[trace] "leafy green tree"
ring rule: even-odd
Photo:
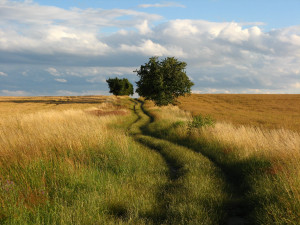
[[[191,93],[191,88],[194,84],[190,80],[186,74],[185,70],[187,63],[179,61],[173,57],[168,57],[161,61],[158,60],[158,57],[150,57],[149,62],[141,66],[140,69],[135,71],[140,78],[139,82],[136,82],[137,86],[136,92],[141,96],[148,100],[153,100],[157,106],[161,106],[171,104],[175,104],[178,97],[187,94]]]
[[[121,79],[118,79],[117,77],[113,79],[110,78],[107,80],[106,81],[108,84],[110,91],[110,93],[113,93],[115,95],[133,95],[133,85],[128,81],[129,80],[125,78]]]

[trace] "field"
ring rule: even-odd
[[[283,128],[296,131],[300,131],[300,95],[285,95],[267,94],[263,95],[247,94],[193,94],[189,96],[179,98],[180,108],[184,110],[190,111],[194,114],[198,114],[211,115],[219,121],[226,121],[234,124],[249,125],[274,129]]]
[[[299,95],[193,95],[189,97],[180,99],[180,108],[176,106],[156,107],[152,102],[121,97],[106,96],[62,97],[0,97],[0,224],[206,224],[300,224],[300,136],[297,124],[299,124]],[[216,119],[216,123],[200,124],[194,115],[209,115]],[[283,115],[285,119],[276,118]]]
[[[12,116],[28,114],[42,111],[53,110],[57,110],[61,111],[72,108],[73,109],[86,109],[102,103],[111,103],[114,101],[114,97],[102,96],[84,96],[80,97],[72,96],[50,97],[0,97],[0,114],[1,118],[11,117]]]

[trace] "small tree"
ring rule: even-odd
[[[171,104],[175,104],[177,98],[191,92],[191,88],[194,84],[190,80],[186,74],[185,69],[187,63],[179,61],[173,57],[169,57],[161,61],[158,60],[158,57],[150,57],[149,62],[141,66],[140,69],[135,71],[140,78],[140,80],[136,83],[138,88],[137,88],[136,92],[141,96],[148,100],[153,100],[157,106],[161,106]]]
[[[110,91],[110,93],[113,93],[115,95],[133,95],[133,85],[128,81],[129,80],[125,78],[121,79],[118,79],[117,77],[113,79],[109,78],[109,79],[105,81],[108,83]]]

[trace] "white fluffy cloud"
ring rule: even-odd
[[[0,72],[0,76],[7,76],[7,74],[3,72]]]
[[[166,47],[158,43],[154,43],[152,40],[148,39],[149,40],[141,40],[141,43],[138,45],[131,45],[121,44],[120,50],[122,51],[129,52],[133,52],[137,54],[142,54],[147,56],[151,56],[155,55],[156,56],[175,55],[178,57],[185,55],[180,47],[176,47],[176,45],[172,46],[166,46]]]
[[[66,79],[62,79],[58,78],[54,80],[61,83],[66,83],[68,81]]]
[[[76,8],[68,10],[50,6],[43,6],[28,2],[23,3],[19,2],[5,1],[0,1],[0,50],[12,52],[33,52],[41,54],[75,54],[88,56],[92,55],[96,56],[106,54],[113,51],[107,44],[101,41],[98,34],[102,30],[110,27],[125,28],[137,27],[143,33],[149,31],[146,24],[150,21],[161,19],[161,16],[157,15],[149,14],[132,10],[114,9],[110,10],[98,9],[88,9],[84,10]],[[121,17],[127,17],[126,21]]]
[[[50,67],[45,70],[46,71],[50,74],[54,76],[60,76],[61,75],[60,72],[58,72],[56,68]]]
[[[68,10],[56,7],[39,5],[31,1],[22,2],[2,1],[0,3],[0,63],[0,71],[8,71],[10,75],[6,78],[16,79],[17,75],[27,72],[23,79],[31,79],[35,82],[46,82],[48,78],[45,74],[58,77],[55,81],[67,85],[74,85],[73,89],[83,87],[75,82],[86,82],[90,84],[103,83],[108,76],[128,76],[151,56],[174,56],[188,63],[187,72],[195,83],[194,91],[223,92],[276,92],[294,93],[299,92],[300,64],[300,25],[267,31],[262,28],[263,23],[212,22],[201,20],[173,20],[161,23],[162,16],[132,10],[116,9],[107,10],[101,9],[84,9],[73,8]],[[166,4],[140,5],[140,7],[167,7],[176,6],[175,2]],[[13,69],[16,64],[20,67],[24,65],[20,72]],[[73,93],[85,93],[84,90],[72,90]],[[0,72],[0,76],[6,76],[5,72]],[[15,72],[15,76],[11,75],[10,70]],[[0,89],[7,89],[4,85]]]
[[[185,6],[181,4],[173,2],[164,2],[166,3],[162,3],[148,4],[142,4],[138,6],[141,8],[149,8],[153,7],[155,8],[170,7],[178,7],[185,8]]]

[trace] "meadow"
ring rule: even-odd
[[[274,115],[281,115],[280,108],[284,108],[284,104],[280,105],[281,101],[275,103],[277,99],[299,99],[299,95],[289,96],[239,95],[193,95],[185,98],[181,98],[179,106],[156,107],[153,103],[148,102],[146,107],[155,120],[149,127],[150,134],[189,148],[207,157],[224,172],[232,189],[236,193],[232,193],[236,202],[231,208],[241,208],[239,217],[246,218],[250,224],[300,224],[300,218],[300,134],[294,125],[299,121],[287,123],[293,116],[297,119],[300,114],[299,105],[289,103],[288,112],[286,121],[280,118],[270,117],[272,110],[264,106],[261,114],[257,116],[249,110],[248,105],[253,105],[258,99],[267,105],[277,105]],[[208,114],[212,115],[211,118],[220,116],[214,125],[204,125],[190,128],[189,124],[200,114],[203,118]],[[259,125],[254,121],[258,118],[265,121]],[[249,104],[242,104],[247,99],[249,100]],[[267,104],[270,99],[275,99],[272,103]],[[268,124],[268,119],[272,120],[273,124]],[[238,104],[240,109],[233,110]],[[293,130],[285,129],[292,126]],[[209,102],[212,98],[216,101]]]
[[[249,125],[257,127],[264,127],[270,129],[278,129],[282,128],[300,132],[300,94],[283,94],[285,95],[277,94],[193,94],[189,96],[179,98],[179,107],[184,110],[190,111],[194,115],[199,114],[212,116],[219,121],[229,122],[238,125]]]
[[[138,145],[121,128],[115,128],[111,125],[127,126],[116,112],[128,112],[124,116],[129,124],[135,117],[129,113],[131,102],[127,99],[108,97],[93,97],[85,98],[79,97],[70,102],[63,102],[62,98],[46,99],[38,99],[34,98],[11,100],[3,100],[2,110],[10,112],[16,110],[15,114],[1,118],[0,140],[1,144],[0,151],[1,156],[0,167],[0,224],[119,224],[124,220],[139,224],[143,224],[146,217],[140,218],[140,214],[145,214],[150,211],[156,194],[154,187],[164,181],[164,175],[159,173],[165,169],[161,159],[157,155]],[[100,117],[94,112],[108,112]]]
[[[180,106],[157,107],[151,102],[124,97],[106,96],[58,97],[0,97],[0,224],[7,224],[206,224],[300,224],[300,134],[290,119],[298,119],[299,113],[296,104],[282,105],[289,99],[300,99],[299,95],[270,97],[262,95],[194,95],[180,99]],[[211,115],[217,122],[210,125],[192,126],[196,114]],[[249,109],[255,106],[254,102],[261,102],[261,114],[257,115]],[[274,108],[274,115],[281,115],[285,110],[287,119],[283,121],[270,116],[272,112],[271,104]]]

